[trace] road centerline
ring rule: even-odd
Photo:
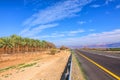
[[[107,73],[113,77],[118,80],[120,80],[120,77],[115,74],[109,70],[99,64],[86,56],[80,53],[78,54],[80,55],[95,65]]]

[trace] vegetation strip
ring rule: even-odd
[[[110,75],[118,80],[120,80],[120,77],[110,71],[104,67],[94,61],[86,56],[80,53],[80,55],[92,63],[97,66],[104,71]]]
[[[120,51],[120,48],[109,48],[108,51]]]
[[[23,68],[30,67],[37,64],[38,63],[32,63],[28,64],[25,64],[19,67],[19,68]]]
[[[5,67],[7,68],[0,69],[0,72],[6,71],[7,70],[16,68],[16,66],[11,66],[9,67]]]
[[[41,40],[43,41],[36,39],[26,38],[16,35],[12,35],[8,37],[0,37],[0,54],[6,54],[19,53],[32,52],[44,50],[49,49],[53,49],[57,47],[52,43],[47,41]]]
[[[34,63],[24,64],[26,63],[19,64],[16,66],[12,66],[1,69],[0,68],[0,72],[2,72],[12,69],[16,69],[14,68],[19,69],[29,67],[30,67],[37,64],[35,61]]]
[[[77,63],[79,67],[83,77],[84,77],[84,80],[87,80],[87,78],[83,69],[81,65],[81,64],[76,56],[75,57],[74,51],[71,51],[72,55],[75,59],[75,60]]]

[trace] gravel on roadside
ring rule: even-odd
[[[72,73],[71,80],[85,80],[85,78],[80,65],[77,60],[74,54],[72,54]]]

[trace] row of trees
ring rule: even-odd
[[[21,53],[28,52],[32,52],[44,50],[49,49],[56,48],[56,46],[54,44],[43,40],[44,41],[41,41],[37,39],[24,38],[20,36],[16,35],[11,35],[13,36],[5,37],[1,37],[0,40],[0,53],[8,53],[6,54],[13,53],[18,53],[23,52]]]

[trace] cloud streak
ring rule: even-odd
[[[120,9],[120,4],[116,6],[116,9]]]
[[[69,31],[59,32],[55,32],[49,35],[44,35],[39,38],[45,38],[43,39],[48,38],[58,38],[65,37],[76,36],[77,34],[85,32],[86,31],[82,29],[78,29],[78,30]]]
[[[86,32],[82,29],[78,29],[78,30],[68,32],[68,34],[76,34]]]
[[[38,12],[34,14],[23,23],[24,26],[34,26],[44,24],[50,23],[55,21],[62,20],[62,19],[71,17],[76,16],[76,13],[80,12],[82,8],[86,5],[92,1],[90,0],[66,0],[68,1],[60,2],[58,3],[53,6],[47,8],[43,10],[39,10]]]
[[[79,46],[77,45],[81,46],[88,45],[103,44],[111,43],[120,42],[120,29],[117,29],[112,31],[99,33],[91,34],[90,34],[86,36],[79,37],[75,37],[67,38],[61,41],[60,39],[59,43],[54,42],[58,45],[63,45],[64,44],[68,46]]]
[[[42,10],[39,10],[30,17],[23,22],[23,26],[28,27],[26,28],[20,32],[20,35],[28,37],[37,36],[37,34],[38,34],[42,31],[48,28],[51,29],[49,28],[55,27],[59,24],[57,21],[64,19],[69,18],[76,16],[78,12],[80,12],[85,5],[89,4],[92,0],[64,0],[66,1],[61,1],[57,3],[52,6],[50,6]],[[34,0],[32,0],[33,2],[35,1],[36,4],[36,1]],[[45,37],[49,37],[51,36],[47,36]],[[39,0],[37,3],[38,5]],[[55,24],[57,22],[58,24]],[[53,36],[51,37],[56,37],[54,36]]]
[[[80,21],[77,23],[81,25],[86,23],[86,21]]]
[[[114,0],[106,0],[105,3],[107,5],[110,3],[116,1]]]
[[[58,26],[58,24],[47,24],[45,25],[41,25],[37,27],[30,29],[32,28],[27,28],[21,31],[20,35],[27,37],[32,37],[38,34],[45,29],[52,28]]]
[[[97,8],[101,6],[102,5],[95,4],[93,5],[92,5],[89,7]]]

